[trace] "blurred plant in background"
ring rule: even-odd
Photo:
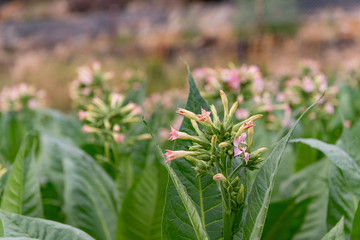
[[[17,111],[25,109],[34,109],[45,106],[45,96],[46,94],[44,90],[38,90],[31,86],[25,83],[21,83],[10,87],[8,86],[3,87],[0,93],[0,109],[2,112],[13,111]]]
[[[106,98],[110,93],[110,87],[108,82],[113,76],[113,72],[105,72],[101,69],[101,65],[99,62],[95,62],[89,66],[82,66],[78,68],[77,73],[77,78],[72,81],[70,88],[70,96],[73,102],[75,109],[84,109],[87,103],[93,98],[98,97],[102,99]]]

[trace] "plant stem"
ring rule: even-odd
[[[230,215],[231,214],[230,210],[227,209],[226,202],[224,202],[225,199],[223,199],[223,234],[224,234],[223,237],[224,240],[232,240],[232,229]]]

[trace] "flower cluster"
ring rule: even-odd
[[[124,132],[131,124],[139,121],[142,111],[141,107],[132,102],[124,104],[124,96],[120,94],[116,93],[112,93],[107,101],[103,101],[98,97],[93,98],[90,104],[85,107],[86,111],[82,110],[78,111],[78,117],[84,124],[82,128],[83,132],[89,133],[93,133],[101,135],[107,141],[123,142],[125,138]]]
[[[172,127],[169,140],[182,139],[190,140],[193,144],[186,150],[180,150],[174,151],[170,150],[166,150],[166,163],[179,158],[184,158],[194,166],[197,176],[214,175],[214,180],[220,180],[224,180],[225,185],[229,182],[230,186],[225,186],[230,197],[231,194],[234,198],[233,208],[237,208],[241,206],[243,199],[243,186],[238,184],[239,180],[236,176],[237,171],[242,167],[252,170],[257,169],[263,160],[259,155],[267,149],[261,148],[255,151],[251,151],[253,140],[255,121],[263,115],[254,115],[242,122],[233,125],[233,117],[238,105],[237,101],[228,110],[228,99],[224,92],[220,90],[223,107],[224,115],[223,119],[220,118],[214,105],[211,105],[211,111],[207,111],[201,108],[201,114],[196,114],[188,110],[179,108],[177,113],[189,119],[196,133],[195,136],[179,131]],[[236,168],[230,167],[235,160],[239,163]],[[216,176],[222,176],[220,179]]]
[[[325,96],[319,101],[320,110],[309,115],[309,119],[322,118],[325,116],[333,114],[335,110],[334,107],[337,103],[336,95],[339,89],[335,86],[329,86],[326,76],[318,70],[318,66],[312,61],[301,67],[301,76],[288,78],[285,82],[283,90],[277,94],[276,99],[277,103],[283,103],[284,109],[284,117],[282,125],[284,126],[288,125],[293,110],[300,109],[311,104],[313,102],[320,98],[326,90]]]
[[[90,66],[82,66],[78,68],[77,73],[77,77],[72,82],[70,88],[70,96],[74,103],[76,109],[85,109],[86,104],[96,97],[104,98],[109,95],[110,89],[107,82],[113,77],[113,73],[109,72],[102,72],[101,66],[99,62],[95,62]]]
[[[258,67],[254,65],[243,65],[239,68],[232,66],[229,68],[222,68],[214,69],[205,67],[196,69],[193,71],[194,78],[202,83],[204,89],[203,93],[205,97],[212,97],[217,94],[220,89],[224,89],[232,95],[236,94],[237,98],[241,98],[246,101],[246,100],[251,99],[255,96],[260,96],[264,89],[264,87],[262,75]]]
[[[34,109],[44,105],[44,99],[46,94],[44,90],[37,90],[33,87],[28,85],[25,83],[21,83],[11,87],[5,87],[1,90],[0,95],[0,111],[18,111],[22,109]]]

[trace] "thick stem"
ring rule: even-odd
[[[227,207],[225,202],[224,201],[226,199],[223,199],[223,234],[224,234],[223,239],[226,240],[232,240],[232,231],[231,216],[231,211],[226,209]]]

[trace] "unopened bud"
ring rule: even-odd
[[[178,113],[178,114],[190,119],[197,120],[198,120],[198,116],[194,113],[190,111],[180,108],[177,108],[179,109],[175,112],[177,113]]]
[[[250,150],[252,145],[254,132],[254,127],[250,127],[248,130],[248,146],[247,148],[249,152]]]
[[[227,142],[221,142],[219,145],[220,148],[223,148],[231,146],[232,145]]]
[[[237,201],[238,205],[239,205],[241,206],[244,202],[244,186],[242,183],[240,186],[240,189],[238,193]]]
[[[224,175],[220,173],[217,174],[213,176],[213,180],[218,181],[225,181],[226,179]]]
[[[227,117],[228,113],[228,100],[226,94],[221,90],[220,89],[220,94],[221,98],[224,108],[224,120]]]

